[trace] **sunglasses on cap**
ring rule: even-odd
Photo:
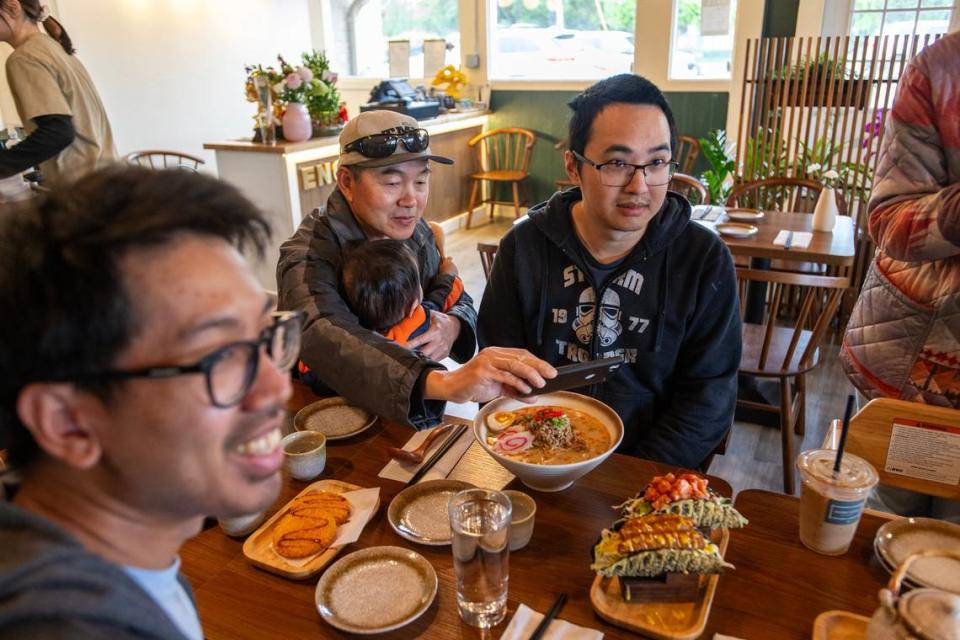
[[[429,145],[429,134],[425,129],[419,128],[415,129],[410,128],[397,133],[380,133],[361,138],[348,144],[343,148],[343,152],[357,151],[366,157],[374,159],[385,158],[391,155],[396,151],[398,142],[402,144],[409,152],[421,152],[427,149]]]

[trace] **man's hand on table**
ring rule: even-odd
[[[530,393],[534,387],[539,388],[545,385],[546,379],[556,377],[556,368],[522,349],[488,346],[457,370],[451,371],[431,371],[425,380],[424,398],[457,402],[488,402],[502,395],[522,398]]]
[[[430,316],[430,327],[422,334],[409,341],[406,346],[411,349],[420,351],[423,355],[435,361],[440,361],[448,356],[460,332],[460,319],[446,313],[432,312]]]

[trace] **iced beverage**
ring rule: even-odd
[[[827,555],[842,555],[848,550],[857,528],[866,499],[878,481],[878,474],[871,464],[856,455],[845,453],[839,473],[835,474],[833,470],[836,454],[835,450],[817,449],[801,453],[797,461],[802,483],[799,520],[800,538],[803,544],[816,552]]]

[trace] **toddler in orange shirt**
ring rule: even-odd
[[[463,291],[463,284],[456,266],[449,257],[442,257],[437,278],[431,285],[429,296],[424,300],[416,259],[402,241],[388,239],[364,242],[346,252],[342,267],[341,280],[349,305],[364,327],[377,332],[403,346],[430,327],[430,312],[446,312],[458,301]]]

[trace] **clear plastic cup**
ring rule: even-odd
[[[454,561],[457,605],[462,619],[470,625],[486,629],[496,625],[506,616],[509,573],[509,533],[511,518],[511,502],[506,495],[498,491],[483,489],[469,489],[457,493],[449,502],[449,515],[452,534],[452,550]]]
[[[853,454],[844,453],[840,471],[835,475],[833,471],[836,450],[816,449],[803,452],[798,456],[797,463],[801,479],[801,496],[799,520],[799,531],[801,542],[810,549],[825,555],[842,555],[848,550],[857,529],[865,501],[878,482],[878,474],[869,462]]]

